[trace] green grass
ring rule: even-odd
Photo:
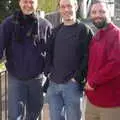
[[[7,70],[6,69],[5,65],[3,64],[5,63],[1,63],[0,66],[0,72]]]

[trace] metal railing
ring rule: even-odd
[[[8,118],[6,117],[8,117],[7,113],[8,115],[7,102],[7,98],[8,100],[7,95],[7,90],[8,86],[7,88],[8,84],[7,73],[7,71],[1,71],[0,74],[0,120],[7,120]]]

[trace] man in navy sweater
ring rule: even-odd
[[[5,54],[7,62],[6,63],[6,67],[8,71],[8,114],[9,120],[15,120],[19,118],[26,117],[23,119],[28,120],[36,120],[40,113],[42,108],[43,102],[43,96],[41,84],[42,81],[40,77],[44,67],[44,58],[43,54],[45,49],[45,42],[48,38],[50,36],[51,30],[51,24],[46,20],[40,19],[42,18],[37,18],[35,13],[37,8],[38,1],[36,0],[19,0],[20,11],[15,12],[14,14],[6,18],[2,23],[0,27],[0,59],[1,57],[2,59],[4,50],[5,50]]]
[[[47,92],[48,100],[50,111],[50,116],[51,120],[61,120],[65,119],[65,117],[69,120],[80,120],[81,116],[80,107],[80,97],[82,96],[83,90],[83,86],[81,82],[84,78],[86,74],[87,68],[87,64],[88,48],[89,42],[92,36],[92,31],[85,25],[77,21],[76,17],[76,13],[78,6],[77,1],[75,0],[59,0],[59,9],[61,17],[62,17],[63,23],[54,29],[52,34],[48,43],[47,49],[46,68],[45,74],[48,74],[50,82],[49,85]],[[64,109],[64,115],[60,115]]]

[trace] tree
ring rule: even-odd
[[[18,0],[0,0],[0,23],[4,18],[5,17],[11,14],[12,13],[14,13],[12,12],[19,8],[18,4]],[[38,0],[39,6],[38,4],[38,8],[46,12],[46,13],[56,10],[56,6],[57,0]]]
[[[9,15],[16,9],[18,9],[18,1],[16,0],[0,0],[0,16],[1,14],[0,19],[0,23],[4,18],[5,17]]]
[[[57,9],[57,0],[39,0],[39,7],[38,5],[39,9],[40,9],[46,12],[46,13],[54,11]]]
[[[7,7],[6,5],[7,1],[8,0],[1,0],[0,3],[0,13],[1,17],[0,15],[0,22],[4,17],[6,13]]]

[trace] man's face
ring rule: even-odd
[[[91,8],[90,15],[93,23],[98,29],[103,28],[107,25],[108,20],[109,16],[108,14],[108,10],[105,4],[106,3],[95,3],[97,4],[93,4]]]
[[[59,4],[59,8],[60,14],[64,22],[65,21],[70,21],[74,19],[75,17],[76,19],[76,15],[77,7],[78,7],[76,2],[73,0],[60,0]]]
[[[38,3],[37,2],[39,1],[35,0],[19,0],[19,5],[23,13],[23,14],[28,15],[29,15],[36,11]]]

